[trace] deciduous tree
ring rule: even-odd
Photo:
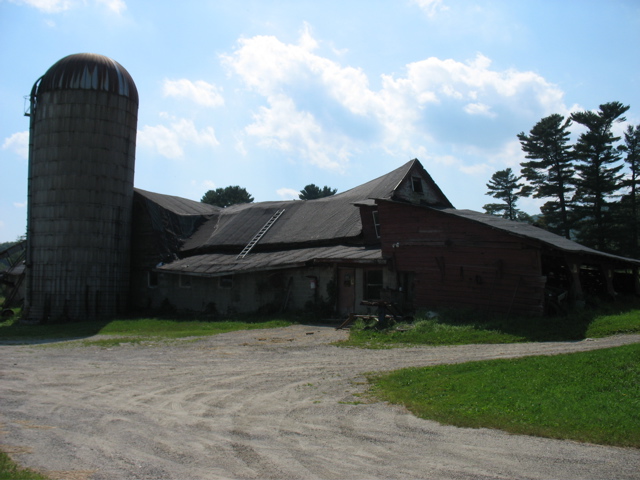
[[[253,202],[254,198],[248,193],[246,189],[238,186],[230,186],[223,188],[218,188],[214,190],[210,190],[205,193],[200,202],[206,203],[224,208],[234,204],[249,203]]]

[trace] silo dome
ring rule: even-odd
[[[40,321],[80,320],[111,317],[125,310],[128,296],[131,219],[138,104],[138,92],[130,75],[120,64],[105,56],[94,54],[75,54],[59,60],[35,83],[31,91],[30,112],[29,169],[25,314],[28,319]]]
[[[105,56],[89,53],[82,53],[67,56],[57,62],[50,68],[36,85],[37,90],[36,94],[59,90],[70,90],[81,89],[107,92],[129,98],[134,103],[138,106],[138,94],[137,89],[129,73],[117,62]]]

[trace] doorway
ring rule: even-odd
[[[349,268],[338,268],[338,313],[341,315],[347,315],[355,311],[355,269]]]

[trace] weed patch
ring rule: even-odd
[[[20,467],[14,462],[11,459],[6,453],[0,451],[0,480],[49,480],[51,479],[32,470]]]

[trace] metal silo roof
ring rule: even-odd
[[[66,56],[50,67],[34,88],[36,95],[43,92],[59,90],[80,89],[104,91],[130,98],[137,105],[139,101],[137,89],[131,76],[124,67],[117,62],[105,56],[91,53],[83,53]]]

